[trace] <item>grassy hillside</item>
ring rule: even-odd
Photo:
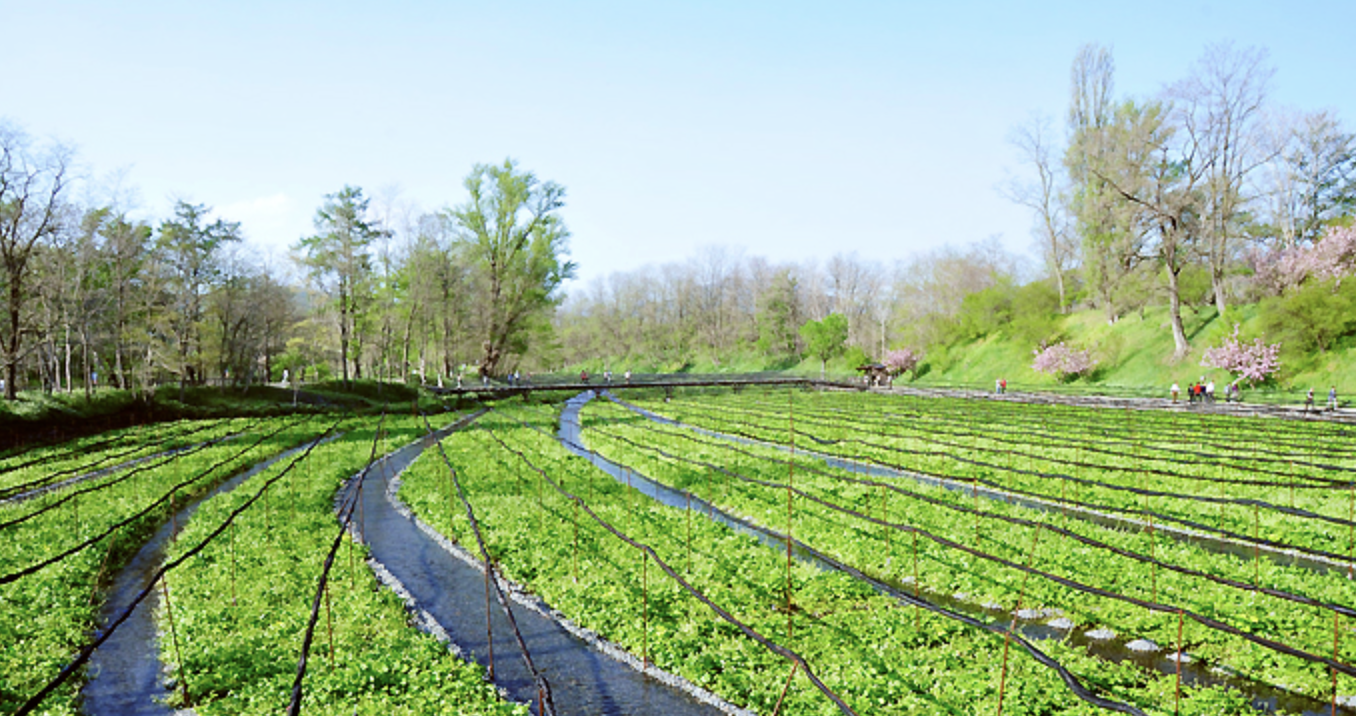
[[[1085,311],[1062,318],[1060,324],[1067,344],[1090,350],[1099,363],[1093,375],[1066,385],[1031,369],[1033,347],[1001,334],[931,352],[915,383],[921,385],[969,385],[990,389],[997,378],[1006,378],[1012,388],[1063,387],[1073,390],[1119,392],[1124,391],[1166,394],[1174,380],[1183,386],[1203,376],[1222,384],[1232,379],[1226,372],[1200,366],[1205,349],[1219,344],[1239,322],[1243,337],[1261,334],[1256,306],[1244,305],[1232,309],[1223,319],[1212,309],[1185,312],[1183,320],[1192,351],[1181,360],[1172,360],[1173,344],[1166,308],[1151,308],[1109,324],[1100,311]],[[1345,339],[1327,353],[1303,356],[1283,353],[1281,374],[1275,383],[1261,390],[1275,397],[1292,399],[1312,386],[1320,400],[1325,398],[1329,386],[1336,384],[1340,396],[1356,396],[1356,340]]]

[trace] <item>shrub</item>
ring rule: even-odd
[[[1245,343],[1239,339],[1239,324],[1235,324],[1232,334],[1224,340],[1220,346],[1208,348],[1205,352],[1201,362],[1201,366],[1223,369],[1253,384],[1266,381],[1278,371],[1280,365],[1279,356],[1281,343],[1266,345],[1259,336],[1251,343]]]
[[[1097,363],[1085,349],[1079,350],[1071,348],[1062,341],[1048,346],[1043,344],[1032,352],[1035,356],[1032,365],[1033,370],[1055,376],[1062,380],[1067,380],[1090,373]]]

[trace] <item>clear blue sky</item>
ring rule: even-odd
[[[1081,43],[1098,42],[1114,47],[1119,94],[1143,96],[1184,75],[1209,42],[1229,40],[1270,50],[1276,102],[1297,109],[1333,108],[1349,130],[1356,127],[1356,2],[1307,3],[1196,1],[1113,3],[907,2],[475,2],[85,2],[0,0],[4,68],[0,72],[0,115],[36,135],[70,142],[94,177],[124,169],[146,216],[164,217],[174,196],[208,204],[242,224],[251,241],[280,251],[306,232],[323,195],[353,183],[373,193],[394,186],[427,210],[463,201],[461,181],[474,163],[513,159],[568,189],[566,217],[581,278],[689,256],[704,245],[725,245],[779,260],[825,259],[840,251],[893,260],[936,246],[964,244],[998,234],[1015,251],[1029,246],[1029,217],[994,190],[1017,162],[1004,137],[1034,110],[1063,119],[1070,62]]]

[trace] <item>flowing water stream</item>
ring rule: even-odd
[[[579,410],[597,394],[590,391],[568,401],[560,416],[558,438],[568,450],[591,461],[600,470],[658,502],[672,507],[691,509],[738,532],[751,535],[769,547],[785,549],[786,535],[730,514],[705,501],[647,477],[628,467],[591,452],[583,441]],[[1176,652],[1142,640],[1055,621],[1051,612],[1035,610],[1017,621],[1017,631],[1033,642],[1057,639],[1086,648],[1090,655],[1117,663],[1129,662],[1169,676],[1177,673]],[[1188,653],[1181,666],[1182,683],[1195,686],[1222,686],[1245,694],[1255,708],[1264,713],[1296,713],[1308,716],[1330,716],[1332,704],[1263,683],[1191,659]],[[864,581],[879,592],[907,601],[912,597],[912,585],[867,575],[793,539],[793,552],[799,560],[823,570],[842,571]],[[1014,615],[1002,609],[978,604],[950,595],[927,591],[922,597],[932,604],[1006,627]],[[798,455],[815,457],[832,467],[879,476],[940,482],[934,479],[797,449]],[[784,446],[732,436],[679,422],[612,398],[616,402],[651,420],[712,437],[748,445],[784,449]],[[1356,714],[1348,697],[1338,707],[1338,713]],[[1022,504],[1005,493],[995,498]],[[969,485],[956,488],[970,490]]]

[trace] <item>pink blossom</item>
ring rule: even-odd
[[[1307,279],[1324,280],[1333,279],[1340,283],[1343,278],[1356,273],[1356,227],[1333,227],[1313,246],[1302,246],[1253,254],[1250,259],[1257,281],[1276,294],[1302,283]]]
[[[917,353],[909,348],[893,350],[886,353],[882,362],[892,375],[898,375],[906,371],[913,371],[922,357],[921,352]]]
[[[1206,349],[1201,362],[1202,366],[1226,370],[1251,383],[1263,382],[1278,370],[1280,365],[1279,357],[1280,343],[1266,345],[1259,336],[1250,345],[1239,340],[1239,325],[1235,324],[1232,334],[1219,346]]]
[[[1043,345],[1033,351],[1035,358],[1032,364],[1033,370],[1063,378],[1070,376],[1083,375],[1091,371],[1096,364],[1086,349],[1076,350],[1066,346],[1062,341],[1053,345],[1047,346]]]

